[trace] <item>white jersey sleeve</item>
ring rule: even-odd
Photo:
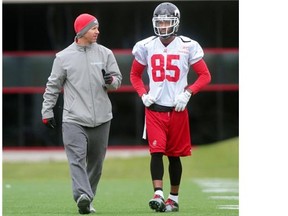
[[[191,65],[197,62],[203,58],[204,54],[202,47],[200,46],[198,42],[189,38],[184,36],[180,36],[181,40],[189,44],[189,60],[188,60],[190,65]]]
[[[143,65],[147,65],[148,64],[147,59],[147,48],[144,46],[151,41],[157,37],[153,36],[150,36],[152,37],[147,38],[136,43],[134,47],[133,48],[132,53],[137,61]]]

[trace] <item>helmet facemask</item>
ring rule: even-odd
[[[157,16],[152,18],[153,28],[154,26],[154,31],[156,35],[165,38],[167,38],[177,33],[180,21],[178,17],[170,17],[166,15],[159,15]]]

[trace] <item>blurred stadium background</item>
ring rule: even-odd
[[[3,0],[3,35],[3,122],[3,147],[47,147],[62,146],[61,127],[56,130],[50,130],[41,123],[41,113],[42,97],[47,79],[50,73],[55,53],[70,44],[74,38],[73,24],[75,17],[84,12],[94,14],[100,22],[100,36],[98,42],[113,50],[119,64],[123,77],[122,87],[118,90],[109,93],[113,106],[114,117],[111,128],[110,146],[138,146],[147,144],[141,139],[143,127],[144,112],[142,103],[131,86],[129,79],[130,66],[133,58],[131,52],[133,45],[139,40],[154,34],[151,20],[153,11],[160,1],[75,1],[35,0],[31,1],[19,0]],[[200,145],[207,144],[238,136],[239,112],[239,78],[239,54],[238,50],[239,36],[239,1],[174,1],[181,13],[180,33],[198,41],[205,50],[205,58],[212,75],[212,83],[201,92],[190,100],[189,107],[192,139],[193,145]],[[54,111],[58,125],[61,125],[61,97]],[[195,76],[191,74],[188,81],[193,82]]]

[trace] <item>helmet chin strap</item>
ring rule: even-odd
[[[161,36],[160,37],[160,38],[167,39],[168,39],[174,35],[172,33],[171,35]]]

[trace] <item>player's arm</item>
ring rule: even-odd
[[[198,77],[194,83],[192,85],[188,86],[187,90],[194,95],[200,91],[203,87],[210,83],[211,79],[211,75],[209,70],[204,60],[202,59],[195,63],[196,64],[191,65],[192,69],[195,71],[198,76]]]
[[[148,93],[147,92],[145,88],[145,87],[144,83],[142,79],[142,75],[146,66],[139,63],[135,58],[132,63],[130,74],[130,81],[132,85],[140,97],[144,94]]]

